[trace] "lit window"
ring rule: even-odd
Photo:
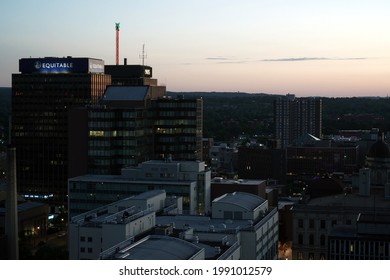
[[[104,135],[104,131],[89,131],[89,136],[94,137],[103,137]]]

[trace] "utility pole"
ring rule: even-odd
[[[17,192],[16,169],[16,147],[9,147],[7,157],[7,164],[8,168],[7,173],[8,177],[7,178],[8,184],[6,198],[6,230],[8,250],[7,249],[8,259],[13,260],[19,260],[18,220]]]

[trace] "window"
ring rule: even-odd
[[[321,220],[320,223],[320,227],[321,229],[325,229],[326,227],[326,221],[325,220]]]
[[[91,131],[93,130],[89,131],[89,136],[92,137],[100,137],[104,136],[104,131]]]
[[[303,236],[304,235],[300,234],[298,236],[298,244],[301,245],[303,244]]]
[[[309,245],[314,245],[314,236],[315,235],[311,234],[309,236]]]
[[[321,235],[320,238],[320,246],[322,247],[326,245],[326,240],[325,235]]]
[[[80,237],[80,242],[85,242],[85,237],[83,236]]]
[[[88,248],[88,253],[92,253],[92,248]]]
[[[92,242],[92,237],[88,237],[88,242]]]
[[[80,250],[81,253],[84,253],[85,251],[85,247],[81,247]]]
[[[315,220],[311,219],[309,221],[309,228],[313,229],[314,227],[314,221]]]
[[[298,226],[299,228],[303,228],[303,219],[299,219],[298,222]]]

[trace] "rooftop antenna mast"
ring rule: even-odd
[[[116,35],[116,65],[119,65],[119,35],[120,27],[120,23],[115,23]]]
[[[147,54],[145,52],[145,44],[144,42],[142,49],[142,54],[139,56],[142,60],[142,66],[146,65],[145,64],[145,58],[147,58]]]

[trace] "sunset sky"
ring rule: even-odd
[[[120,64],[125,56],[130,64],[141,64],[140,56],[143,43],[147,52],[146,64],[153,67],[153,76],[170,91],[235,91],[257,93],[286,94],[291,93],[297,96],[386,96],[390,94],[390,0],[368,0],[364,1],[354,0],[240,0],[145,0],[141,1],[119,0],[115,1],[89,0],[75,1],[37,0],[31,1],[14,0],[0,2],[0,86],[11,86],[11,73],[18,73],[18,60],[24,57],[65,56],[101,58],[108,64],[115,64],[115,22],[120,22]]]

